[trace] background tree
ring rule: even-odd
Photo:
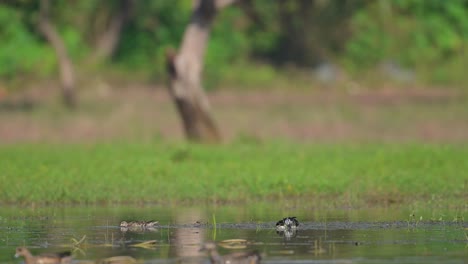
[[[121,33],[124,26],[130,18],[134,8],[136,0],[118,0],[115,7],[111,8],[110,7],[107,9],[113,9],[104,21],[101,31],[97,37],[94,53],[93,53],[92,57],[98,61],[102,60],[106,60],[113,56],[116,50],[119,43],[121,37]],[[100,12],[103,13],[109,13],[107,12]],[[102,4],[106,4],[105,2]]]
[[[169,91],[179,111],[187,137],[192,140],[203,142],[216,142],[220,141],[221,137],[220,133],[213,119],[210,114],[209,103],[202,86],[202,76],[204,57],[208,42],[211,28],[214,19],[218,11],[235,1],[221,0],[197,0],[195,6],[191,20],[185,31],[180,49],[177,53],[175,51],[169,50],[167,54],[167,69],[170,77],[169,84]]]
[[[38,23],[38,27],[39,29],[53,48],[55,51],[58,61],[59,66],[60,78],[63,94],[64,101],[67,106],[73,108],[76,104],[75,79],[75,74],[72,62],[68,54],[67,49],[62,39],[50,21],[50,4],[49,0],[40,0],[40,11]]]

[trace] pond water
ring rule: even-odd
[[[47,252],[73,251],[74,263],[97,260],[113,256],[125,255],[134,257],[141,263],[209,263],[208,256],[199,250],[204,242],[213,241],[220,242],[231,239],[245,239],[246,243],[222,244],[217,249],[223,254],[239,251],[258,250],[262,256],[262,263],[468,263],[468,224],[464,221],[466,212],[414,212],[407,210],[386,208],[382,209],[350,210],[345,209],[323,210],[315,210],[295,207],[277,208],[273,205],[251,206],[247,208],[239,206],[196,207],[192,206],[155,206],[133,207],[129,206],[109,207],[72,207],[20,208],[4,207],[0,209],[0,263],[22,263],[22,259],[14,259],[15,247],[26,246],[35,254]],[[157,220],[161,223],[158,229],[150,231],[122,231],[118,226],[121,220]],[[300,222],[298,232],[289,236],[277,233],[274,228],[277,221],[286,216],[297,216]],[[146,246],[134,246],[139,243],[154,241]]]

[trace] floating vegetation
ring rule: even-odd
[[[243,249],[247,247],[247,240],[243,239],[229,239],[219,242],[219,246],[228,249]]]
[[[213,223],[213,233],[212,238],[214,242],[216,239],[216,235],[217,227],[215,214],[212,215]]]
[[[130,245],[130,247],[137,247],[141,248],[152,249],[156,248],[157,244],[157,240],[148,240],[150,241],[146,241],[139,243]]]
[[[82,235],[84,236],[79,240],[75,239],[76,238],[71,238],[71,240],[73,243],[73,247],[79,247],[83,245],[86,239],[86,235]]]

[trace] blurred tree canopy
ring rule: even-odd
[[[448,83],[465,79],[468,57],[466,53],[468,34],[468,0],[453,0],[449,1],[431,0],[285,0],[278,1],[263,0],[242,0],[236,5],[222,11],[216,19],[205,60],[206,74],[209,78],[234,80],[238,78],[254,83],[260,78],[274,78],[276,70],[284,66],[292,66],[296,69],[310,69],[326,62],[331,62],[354,74],[374,69],[382,62],[389,60],[414,71],[424,80]],[[192,0],[172,0],[168,1],[136,1],[122,30],[119,43],[111,58],[104,62],[105,67],[115,67],[130,72],[143,71],[158,79],[165,75],[164,54],[168,47],[178,47],[185,28],[190,18]],[[39,33],[36,25],[39,11],[37,0],[5,0],[0,3],[0,80],[7,80],[27,76],[34,78],[48,76],[56,71],[57,65],[53,50]],[[70,55],[79,68],[91,61],[100,37],[106,29],[119,7],[120,0],[99,0],[77,1],[55,0],[51,13],[51,18],[67,46]]]

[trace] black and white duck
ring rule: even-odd
[[[276,230],[279,231],[295,230],[299,226],[299,222],[296,217],[286,217],[276,223]]]

